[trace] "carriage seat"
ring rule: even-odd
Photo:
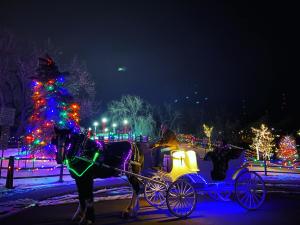
[[[221,181],[225,179],[227,177],[231,177],[233,173],[233,171],[237,169],[238,166],[242,165],[242,150],[228,147],[227,148],[223,148],[217,147],[219,148],[216,148],[212,151],[207,153],[205,156],[204,160],[208,160],[212,161],[213,167],[211,171],[211,176],[212,180],[217,181]],[[232,161],[235,163],[230,163],[230,161]]]

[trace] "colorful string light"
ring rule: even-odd
[[[278,158],[282,160],[284,165],[291,165],[298,157],[296,146],[296,142],[294,138],[294,137],[289,136],[285,136],[280,139],[278,152],[277,153]]]
[[[29,124],[27,128],[27,134],[25,138],[27,146],[27,151],[37,153],[35,152],[40,152],[50,156],[54,156],[55,150],[51,144],[51,140],[53,133],[53,127],[56,126],[60,128],[69,129],[75,132],[80,132],[79,122],[80,120],[80,116],[79,112],[80,108],[79,104],[72,102],[72,97],[64,86],[65,82],[65,78],[62,74],[58,73],[56,77],[47,79],[42,81],[35,79],[32,82],[32,97],[34,110],[29,120]]]
[[[204,133],[208,139],[208,149],[211,150],[212,148],[211,137],[213,129],[213,125],[212,127],[210,127],[205,124],[203,124]]]
[[[274,142],[273,144],[274,138],[274,136],[273,135],[266,125],[262,124],[259,129],[251,127],[253,134],[254,132],[254,138],[252,139],[252,143],[249,147],[255,150],[256,150],[257,160],[259,160],[259,152],[262,152],[263,156],[263,158],[269,160],[272,154],[272,151],[275,146]]]

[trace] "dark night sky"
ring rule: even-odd
[[[209,102],[220,107],[224,105],[238,111],[241,106],[242,99],[246,99],[249,108],[258,113],[280,107],[281,93],[286,92],[289,110],[295,115],[299,110],[297,106],[297,90],[296,77],[299,73],[293,54],[296,24],[296,7],[285,1],[277,4],[272,1],[236,1],[235,3],[207,1],[124,1],[22,1],[2,0],[0,4],[0,25],[12,31],[20,38],[40,43],[50,37],[54,44],[62,49],[66,59],[76,54],[87,63],[88,69],[97,82],[98,98],[105,102],[119,98],[123,94],[136,94],[155,104],[160,104],[166,101],[173,102],[175,98],[180,100],[192,95],[194,100],[203,101],[206,96]],[[117,72],[118,66],[126,66],[127,72]],[[196,96],[193,91],[199,92]]]

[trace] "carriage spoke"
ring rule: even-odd
[[[250,209],[256,209],[261,206],[264,201],[265,197],[265,192],[266,192],[264,183],[260,176],[254,172],[249,171],[247,172],[243,172],[245,173],[239,175],[236,181],[235,188],[237,200],[238,200],[239,204],[245,208]]]
[[[160,201],[164,201],[164,199],[163,195],[159,192],[157,192],[158,196],[160,200]]]
[[[195,192],[192,186],[187,181],[183,180],[178,180],[172,184],[168,190],[167,195],[167,204],[168,208],[172,214],[178,217],[185,217],[191,214],[195,208],[196,200]]]
[[[192,191],[192,187],[190,185],[188,188],[184,193],[185,194],[189,192],[191,189]]]
[[[165,204],[166,198],[165,194],[167,191],[167,186],[150,181],[148,181],[145,186],[144,193],[145,198],[148,203],[152,206],[157,207],[155,208],[160,208]],[[160,182],[165,183],[160,177],[156,176],[155,175],[152,179],[155,181],[159,181]]]
[[[259,203],[260,201],[259,197],[257,196],[255,192],[253,192],[253,198],[256,203]]]
[[[249,207],[251,210],[252,206],[252,201],[253,197],[252,199],[252,195],[253,194],[249,193]]]

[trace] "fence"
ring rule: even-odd
[[[250,167],[251,168],[255,170],[253,171],[259,172],[263,172],[265,176],[268,176],[268,173],[277,174],[300,174],[300,166],[288,166],[277,164],[274,163],[276,162],[264,161],[253,161],[251,162],[247,162]],[[261,168],[263,168],[263,170],[258,170]]]
[[[59,177],[59,182],[63,182],[63,176],[69,175],[69,173],[64,173],[65,165],[61,164],[57,166],[56,159],[50,158],[40,157],[42,158],[36,157],[32,158],[28,157],[17,157],[13,156],[7,157],[3,157],[3,149],[2,153],[2,157],[0,159],[1,163],[0,168],[0,178],[6,179],[6,188],[13,188],[13,180],[16,179],[42,178],[51,177]],[[59,173],[53,174],[49,174],[33,176],[34,175],[20,176],[15,176],[15,172],[26,171],[32,172],[36,171],[47,170],[53,170],[59,168]],[[134,139],[120,139],[122,138],[102,140],[106,142],[125,141],[130,141],[147,143],[149,141],[149,137],[140,135],[135,137]],[[43,162],[43,163],[47,162],[51,164],[52,161],[54,166],[44,166],[37,162]],[[6,176],[2,176],[2,172],[4,169],[6,172]],[[18,144],[18,154],[21,152]]]
[[[6,188],[13,188],[13,180],[16,179],[42,178],[51,177],[59,177],[59,182],[63,182],[63,176],[68,175],[69,175],[69,173],[65,174],[63,169],[67,167],[62,164],[61,165],[47,166],[37,166],[38,162],[42,160],[43,163],[51,161],[55,164],[56,164],[56,160],[51,158],[39,158],[17,157],[11,156],[9,157],[2,157],[0,161],[4,161],[4,166],[0,167],[0,178],[6,178]],[[31,172],[45,170],[52,170],[56,169],[59,168],[59,173],[54,174],[50,174],[48,173],[44,175],[39,175],[35,176],[31,175],[23,176],[15,176],[15,172],[20,172],[25,171]],[[2,176],[2,171],[6,169],[6,176]],[[20,167],[20,164],[23,164],[24,167]]]

